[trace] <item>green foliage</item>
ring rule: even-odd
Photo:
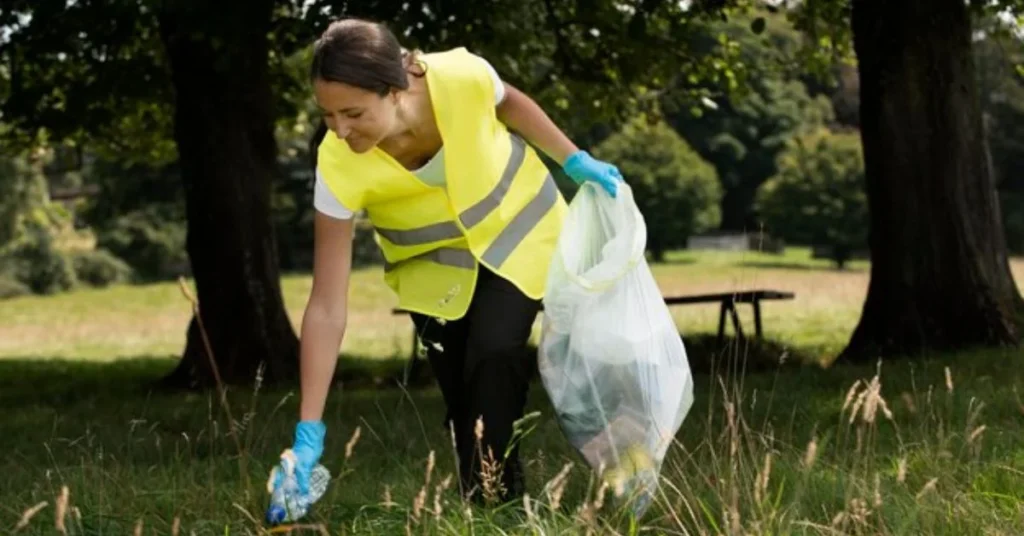
[[[0,249],[20,237],[32,226],[43,228],[59,227],[68,220],[68,213],[59,205],[50,203],[47,180],[44,169],[52,159],[52,151],[43,146],[13,154],[0,155]]]
[[[1017,67],[1024,64],[1024,39],[1001,21],[984,19],[975,23],[984,37],[974,42],[974,56],[983,117],[997,186],[1000,190],[1024,193],[1024,76],[1017,72]]]
[[[51,202],[45,168],[54,161],[54,151],[49,146],[40,145],[32,148],[0,156],[0,278],[8,281],[6,293],[15,295],[26,289],[33,293],[50,294],[74,288],[77,282],[73,268],[69,260],[56,244],[56,236],[70,225],[70,215],[61,205]]]
[[[115,219],[97,233],[97,247],[107,250],[130,265],[140,280],[149,281],[176,277],[187,270],[188,260],[185,248],[186,229],[183,222],[172,213],[157,207],[149,207],[125,214]]]
[[[155,26],[155,10],[145,2],[125,2],[102,0],[94,2],[19,2],[0,13],[0,24],[10,30],[9,42],[0,52],[9,82],[0,105],[4,119],[21,135],[45,131],[56,140],[90,140],[110,153],[125,159],[142,159],[172,150],[168,145],[172,129],[173,87],[163,56],[159,33]]]
[[[795,29],[801,32],[806,38],[800,48],[797,56],[808,72],[820,81],[830,82],[837,72],[836,68],[841,65],[855,61],[855,55],[851,25],[851,3],[845,0],[807,0],[794,5],[785,14]]]
[[[747,83],[741,92],[732,93],[719,84],[707,86],[709,92],[722,95],[713,100],[715,106],[700,110],[697,114],[680,106],[674,93],[668,93],[662,100],[671,126],[707,160],[715,166],[723,187],[722,226],[730,231],[755,228],[752,207],[757,188],[776,172],[776,160],[786,141],[800,132],[819,127],[832,121],[834,114],[829,100],[825,96],[811,97],[799,77],[802,72],[795,61],[801,38],[781,15],[767,15],[765,32],[757,36],[749,28],[749,17],[736,17],[708,28],[696,39],[700,50],[713,51],[735,45],[735,53]]]
[[[1024,74],[1017,71],[1024,63],[1024,39],[1004,22],[994,17],[979,17],[975,25],[983,37],[974,42],[974,55],[983,117],[996,185],[1000,195],[1002,219],[1008,247],[1011,252],[1024,253]]]
[[[660,260],[667,249],[684,246],[689,236],[712,229],[719,224],[721,189],[715,169],[699,155],[666,124],[661,121],[651,124],[643,117],[626,125],[623,129],[600,144],[594,151],[595,156],[612,162],[618,167],[633,190],[636,202],[646,221],[648,229],[648,247],[655,259]]]
[[[357,16],[386,21],[408,47],[431,51],[464,45],[490,59],[504,78],[529,92],[576,138],[586,138],[595,127],[622,122],[681,71],[694,78],[727,77],[733,63],[728,57],[693,53],[684,38],[721,12],[742,11],[751,1],[730,1],[727,8],[693,9],[676,2],[644,2],[625,9],[617,2],[606,0],[588,3],[498,0],[471,3],[386,0],[356,7],[327,0],[276,0],[269,32],[271,51],[268,59],[277,117],[293,117],[309,94],[304,63],[298,70],[290,58],[310,44],[329,21],[342,16]],[[101,145],[106,156],[121,154],[126,160],[160,160],[172,154],[174,85],[160,36],[161,3],[104,1],[21,3],[0,14],[0,22],[11,28],[10,46],[0,48],[0,59],[12,69],[4,78],[2,113],[21,133],[47,129],[60,139],[71,136]],[[502,17],[479,17],[478,12],[505,13]],[[523,39],[523,28],[530,28],[530,39]]]
[[[105,249],[97,249],[86,251],[77,251],[70,254],[76,276],[79,281],[95,287],[104,287],[114,284],[130,282],[133,277],[133,270],[129,265]]]
[[[183,219],[185,212],[185,204],[177,162],[135,162],[130,159],[120,160],[97,155],[90,159],[82,172],[85,181],[98,187],[98,193],[84,202],[78,215],[80,220],[87,225],[99,229],[106,228],[116,219],[132,212],[143,210],[159,213],[162,218]]]
[[[866,246],[868,222],[868,211],[864,186],[864,168],[860,136],[855,133],[836,133],[823,129],[814,133],[794,138],[780,158],[778,174],[762,185],[757,201],[757,207],[770,231],[791,242],[829,246],[836,263],[842,268],[855,250]]]
[[[52,294],[73,289],[77,284],[77,278],[71,261],[56,245],[52,229],[34,223],[27,226],[22,234],[4,248],[0,257],[0,266],[5,267],[0,275],[5,275],[23,284],[36,294]]]
[[[0,274],[0,300],[15,298],[31,294],[31,290],[27,286],[11,277]]]

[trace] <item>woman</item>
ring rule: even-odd
[[[385,279],[398,296],[400,308],[410,312],[447,406],[446,424],[454,431],[462,491],[467,496],[480,497],[480,455],[491,456],[502,466],[500,498],[506,500],[523,494],[524,483],[517,447],[505,459],[514,421],[523,416],[529,368],[525,349],[539,306],[566,205],[532,145],[558,162],[575,182],[594,181],[614,196],[619,170],[579,150],[528,96],[504,82],[486,61],[462,48],[421,56],[403,51],[393,34],[380,24],[349,18],[332,24],[316,43],[311,72],[315,98],[323,115],[322,140],[314,139],[315,191],[315,246],[312,290],[301,327],[301,405],[293,444],[300,490],[307,491],[310,472],[322,454],[326,428],[321,419],[346,324],[354,214],[365,209],[386,260]],[[482,449],[477,448],[478,419],[482,421]]]

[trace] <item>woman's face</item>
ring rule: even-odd
[[[316,80],[314,87],[315,98],[328,128],[333,131],[338,138],[346,142],[353,152],[360,153],[368,151],[374,147],[391,132],[396,121],[397,109],[397,100],[393,92],[383,97],[373,92],[342,83],[320,80]]]

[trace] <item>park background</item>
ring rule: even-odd
[[[1024,446],[1020,334],[1024,326],[1024,52],[1020,3],[906,0],[885,5],[814,0],[792,4],[737,1],[375,2],[359,8],[343,2],[11,2],[0,8],[0,391],[2,401],[0,527],[26,533],[115,534],[262,533],[263,478],[289,440],[296,410],[296,337],[310,286],[313,214],[308,142],[318,119],[306,78],[311,42],[331,19],[348,14],[385,20],[406,45],[429,51],[462,45],[490,60],[504,79],[532,95],[580,146],[617,165],[631,184],[648,226],[650,265],[665,296],[771,289],[795,294],[792,300],[763,302],[764,339],[751,338],[751,309],[737,307],[747,337],[716,338],[720,311],[716,303],[672,307],[696,377],[697,400],[664,467],[664,496],[636,527],[604,497],[562,437],[539,382],[532,389],[533,428],[525,439],[531,501],[497,509],[465,508],[450,485],[453,450],[440,422],[443,405],[425,367],[410,370],[411,322],[391,313],[395,300],[383,283],[379,252],[364,221],[358,231],[349,320],[328,412],[328,465],[337,479],[302,531],[340,533],[605,533],[657,529],[670,533],[1015,534],[1024,530]],[[552,165],[562,193],[571,200],[576,187]],[[192,300],[197,296],[203,324],[194,322]],[[215,375],[229,387],[222,401]],[[208,366],[207,343],[219,367]]]

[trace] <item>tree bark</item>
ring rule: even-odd
[[[721,202],[721,219],[719,228],[724,231],[743,232],[755,232],[759,231],[757,219],[753,215],[753,208],[758,188],[770,178],[758,176],[741,177],[731,188],[725,189]]]
[[[1012,279],[991,171],[987,163],[970,40],[971,22],[964,2],[957,0],[854,0],[852,26],[860,76],[861,121],[870,219],[871,280],[860,320],[841,358],[871,360],[984,345],[1019,345],[1024,317],[1024,303]]]
[[[272,93],[268,70],[269,37],[273,0],[229,0],[214,2],[180,0],[167,2],[158,17],[175,88],[175,135],[186,196],[187,218],[187,248],[196,284],[201,319],[221,378],[226,384],[252,384],[261,365],[265,382],[294,378],[298,363],[298,341],[288,317],[280,290],[277,248],[271,220],[271,186],[276,167]],[[170,385],[185,387],[209,386],[214,378],[200,326],[195,317],[189,324],[187,342],[179,367],[166,379]]]

